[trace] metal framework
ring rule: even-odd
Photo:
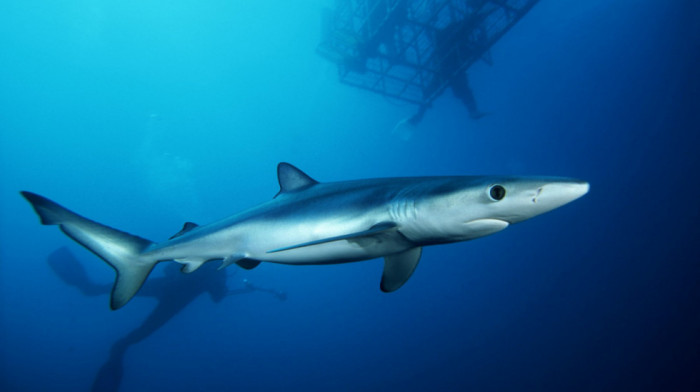
[[[337,64],[341,82],[426,108],[461,74],[479,59],[490,62],[489,50],[499,39],[523,17],[539,0],[336,0],[335,7],[324,14],[323,38],[317,49],[318,53]]]

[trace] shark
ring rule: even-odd
[[[221,260],[220,269],[234,264],[245,269],[252,269],[264,262],[298,265],[333,264],[385,258],[380,288],[383,292],[394,292],[408,281],[417,267],[424,247],[476,239],[499,232],[514,224],[555,209],[579,198],[589,192],[589,184],[581,180],[553,177],[473,176],[455,176],[380,178],[320,183],[290,163],[281,162],[277,167],[279,191],[271,200],[205,226],[186,221],[181,230],[167,240],[157,243],[102,224],[82,216],[45,197],[26,191],[19,192],[30,203],[43,225],[57,225],[66,235],[98,256],[116,270],[116,278],[111,292],[110,307],[114,310],[121,308],[136,294],[156,264],[165,261],[181,262],[183,273],[193,272],[205,262]]]

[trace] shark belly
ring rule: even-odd
[[[262,261],[288,264],[333,264],[366,260],[380,257],[401,252],[416,246],[397,234],[389,236],[385,235],[351,240],[340,240],[306,247],[287,250],[281,252],[260,254],[252,257]]]
[[[289,264],[331,264],[366,260],[400,252],[416,246],[396,230],[353,238],[332,241],[286,250],[271,252],[276,249],[291,245],[311,242],[335,236],[364,230],[382,221],[382,217],[374,215],[359,217],[353,219],[340,221],[336,220],[325,220],[305,222],[277,222],[273,224],[260,223],[251,225],[243,231],[243,243],[250,245],[245,253],[248,258],[262,261]]]

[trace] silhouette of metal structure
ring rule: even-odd
[[[473,118],[480,117],[466,79],[466,70],[481,58],[490,64],[489,49],[530,10],[540,0],[336,0],[335,7],[324,12],[322,41],[316,50],[319,54],[337,64],[341,82],[388,97],[418,105],[423,112],[447,87],[452,87],[455,93],[467,106]]]

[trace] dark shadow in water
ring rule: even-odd
[[[228,295],[246,294],[256,292],[270,293],[281,301],[286,300],[286,293],[280,291],[258,287],[244,279],[242,288],[229,290],[226,284],[226,273],[217,270],[217,263],[207,263],[192,274],[180,273],[177,263],[170,263],[164,269],[165,277],[149,278],[136,295],[154,297],[159,303],[141,325],[112,345],[109,358],[99,371],[92,387],[92,391],[118,391],[123,373],[123,357],[128,347],[141,341],[160,328],[201,294],[206,292],[214,302],[219,302]],[[67,248],[62,247],[51,253],[48,258],[48,262],[53,271],[66,283],[77,288],[86,296],[108,295],[111,290],[111,284],[102,284],[91,282],[83,266]]]

